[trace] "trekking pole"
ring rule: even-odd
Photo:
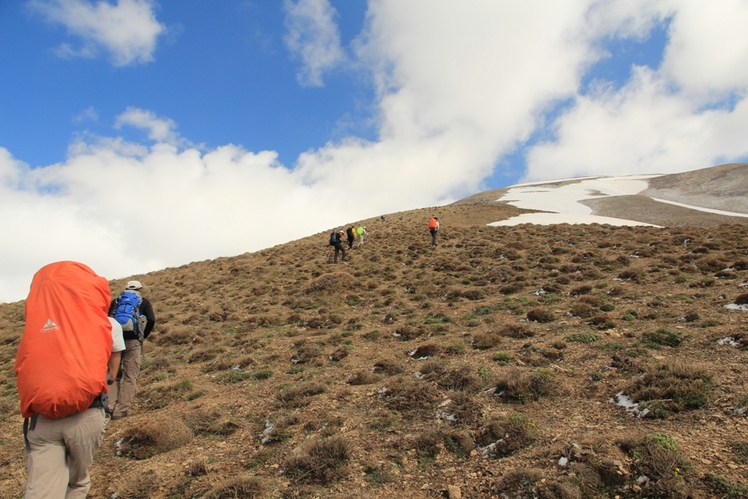
[[[141,332],[140,330],[138,340],[140,344],[141,361],[145,360],[144,359],[144,338],[142,330]]]

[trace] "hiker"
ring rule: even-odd
[[[109,310],[109,316],[117,318],[121,324],[122,320],[117,316],[118,306],[127,292],[134,293],[140,300],[134,312],[136,317],[132,318],[128,324],[123,324],[123,335],[125,340],[126,348],[122,356],[121,371],[114,384],[111,391],[112,411],[112,420],[117,420],[128,416],[137,389],[137,378],[140,372],[144,340],[148,338],[156,322],[155,315],[150,301],[141,295],[142,285],[139,281],[129,281],[119,298],[112,300]]]
[[[357,247],[360,247],[364,245],[364,237],[367,233],[366,228],[365,226],[360,226],[356,229],[356,233],[359,240]]]
[[[334,256],[333,263],[337,263],[338,255],[342,251],[342,259],[343,261],[347,260],[346,251],[342,244],[343,240],[344,233],[341,229],[341,231],[333,232],[330,239],[330,245],[334,247]]]
[[[386,219],[384,215],[381,215],[380,217],[380,221],[382,222],[386,222]]]
[[[437,246],[437,233],[439,229],[439,224],[438,217],[432,217],[428,223],[428,227],[432,237],[432,246]]]
[[[25,498],[85,498],[91,487],[89,469],[103,438],[106,422],[107,397],[106,386],[111,383],[125,346],[120,325],[108,320],[106,313],[110,298],[109,283],[83,264],[68,261],[49,264],[35,274],[26,303],[24,331],[17,354],[15,367],[21,410],[24,419],[24,437],[27,453],[27,478]]]
[[[353,244],[355,240],[355,228],[351,225],[346,231],[348,246],[348,250],[352,250]]]

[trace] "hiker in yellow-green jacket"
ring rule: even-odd
[[[364,237],[367,233],[366,228],[365,226],[359,226],[356,230],[356,234],[359,240],[357,247],[360,247],[364,245]]]

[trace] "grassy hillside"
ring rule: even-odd
[[[389,215],[387,222],[364,220],[370,233],[364,248],[353,250],[351,262],[335,265],[328,262],[327,232],[252,254],[195,263],[139,276],[160,320],[149,341],[133,415],[110,423],[92,470],[92,497],[148,498],[208,497],[329,498],[425,498],[748,497],[748,390],[745,373],[748,339],[748,311],[724,307],[748,302],[748,228],[744,225],[655,229],[601,226],[526,226],[494,228],[484,224],[520,213],[509,205],[483,204],[475,206],[458,205]],[[25,459],[12,364],[23,327],[23,302],[0,305],[0,497],[21,497],[25,478]],[[439,247],[431,247],[426,222],[433,213],[442,221]],[[111,283],[118,292],[129,278]]]

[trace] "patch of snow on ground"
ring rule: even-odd
[[[581,179],[574,179],[560,186],[558,181],[541,183],[524,184],[510,188],[506,194],[497,200],[520,208],[546,211],[550,213],[540,213],[524,214],[502,221],[491,223],[490,226],[510,226],[526,223],[544,225],[565,223],[576,224],[585,224],[596,223],[620,226],[627,225],[652,225],[639,222],[615,218],[592,215],[592,209],[579,202],[585,200],[613,196],[635,195],[648,188],[648,179],[658,175],[643,175],[639,176],[613,177],[596,177]]]
[[[739,305],[734,303],[732,304],[725,305],[725,308],[731,310],[737,310],[748,311],[748,304],[741,304]]]

